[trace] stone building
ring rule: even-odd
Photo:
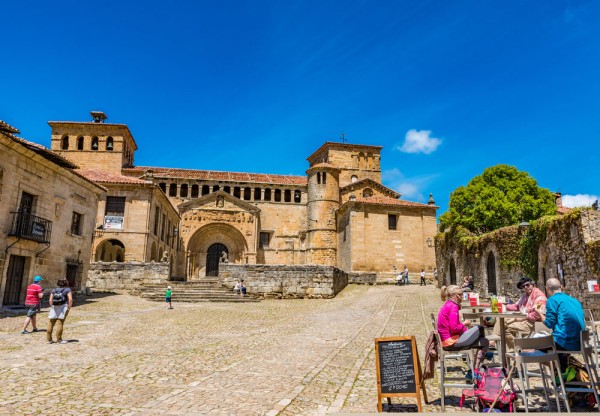
[[[103,196],[106,190],[78,173],[73,163],[42,146],[25,140],[16,136],[20,131],[0,120],[0,306],[18,305],[24,302],[27,285],[31,283],[35,275],[41,275],[44,279],[43,287],[53,287],[59,279],[67,278],[72,288],[79,289],[84,288],[91,255],[91,236],[94,228],[99,199]]]
[[[233,264],[296,265],[317,265],[338,267],[348,273],[370,272],[383,276],[407,265],[413,273],[424,269],[430,273],[435,265],[433,238],[436,233],[436,206],[432,199],[426,204],[401,200],[398,193],[381,184],[380,146],[327,142],[308,157],[309,167],[305,176],[262,174],[136,166],[133,162],[137,146],[126,124],[107,124],[103,112],[93,112],[91,122],[48,122],[52,128],[52,150],[81,167],[80,174],[109,188],[107,198],[125,197],[118,211],[107,208],[112,201],[101,200],[98,211],[98,224],[105,226],[102,239],[94,240],[95,259],[155,261],[165,251],[176,260],[172,275],[190,280],[218,275],[219,265],[223,260]],[[112,246],[102,251],[104,241],[111,241]],[[114,219],[119,230],[112,228]]]

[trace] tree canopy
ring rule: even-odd
[[[553,194],[547,189],[539,187],[536,180],[527,173],[519,170],[512,166],[502,164],[486,168],[482,174],[473,178],[466,186],[461,186],[454,190],[450,197],[449,210],[440,216],[441,231],[456,225],[460,225],[476,234],[482,234],[505,226],[517,224],[524,220],[531,221],[546,215],[556,214],[556,210]]]

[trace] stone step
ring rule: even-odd
[[[148,284],[140,286],[140,297],[148,300],[164,302],[164,295],[167,286],[171,286],[173,290],[173,302],[186,302],[190,303],[197,302],[258,302],[261,300],[250,295],[243,297],[235,293],[230,289],[223,286],[220,279],[201,279],[203,280],[181,282],[175,281],[158,284]]]

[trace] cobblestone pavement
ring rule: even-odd
[[[415,334],[421,359],[430,327],[429,314],[438,310],[441,303],[438,290],[432,287],[362,286],[350,285],[333,300],[265,300],[259,303],[238,304],[228,303],[178,304],[174,293],[174,310],[167,310],[163,305],[124,295],[99,295],[89,298],[79,298],[66,321],[64,339],[71,341],[64,345],[46,344],[45,333],[19,334],[24,316],[2,316],[0,324],[0,414],[123,415],[192,415],[196,414],[227,415],[271,415],[375,413],[377,409],[377,394],[373,338]],[[433,403],[425,406],[424,411],[439,411],[439,394],[436,381],[428,381],[428,394]],[[39,328],[47,328],[47,309],[38,314]],[[456,411],[457,397],[453,397],[446,411]]]

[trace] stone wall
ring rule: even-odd
[[[315,266],[262,265],[219,264],[219,276],[225,286],[232,289],[239,278],[243,279],[249,293],[267,298],[333,298],[348,285],[348,274],[332,266]]]
[[[109,263],[101,262],[91,263],[86,284],[94,291],[104,291],[127,292],[131,294],[138,294],[141,284],[162,284],[167,282],[169,278],[169,263],[163,263],[123,262],[119,263],[115,262]]]
[[[564,286],[564,291],[580,300],[585,308],[591,309],[595,315],[600,316],[600,296],[587,294],[587,281],[600,279],[600,212],[591,210],[575,210],[564,216],[543,218],[533,223],[529,231],[520,231],[517,226],[506,227],[478,237],[470,236],[463,233],[444,233],[436,236],[436,260],[438,271],[438,286],[451,284],[451,270],[453,264],[458,285],[465,275],[474,275],[475,290],[486,295],[493,293],[507,295],[514,299],[520,297],[520,291],[515,287],[519,277],[526,274],[535,279],[540,287],[544,287],[547,280],[551,278],[559,278]],[[523,258],[523,248],[529,244],[533,247],[533,272],[526,273]]]
[[[366,284],[373,285],[378,283],[378,277],[377,273],[365,272],[348,272],[348,283],[355,284]],[[392,277],[391,281],[394,282],[394,280]],[[389,278],[385,280],[390,280]]]

